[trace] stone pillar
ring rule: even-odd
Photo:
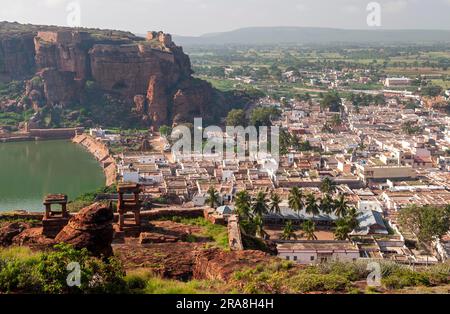
[[[135,220],[137,226],[140,226],[141,225],[141,221],[140,212],[141,211],[137,210],[134,212],[134,216]]]
[[[67,207],[67,203],[66,205],[65,203],[61,205],[62,213],[62,217],[68,217]]]
[[[51,209],[51,205],[49,204],[45,204],[45,214],[44,218],[46,219],[50,218]]]
[[[125,220],[124,214],[121,212],[119,212],[119,230],[121,230],[122,231],[124,226]]]

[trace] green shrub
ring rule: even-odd
[[[356,281],[366,279],[369,272],[367,269],[367,263],[363,262],[346,263],[340,262],[333,262],[331,263],[327,263],[318,265],[317,267],[320,273],[325,274],[333,274],[342,276],[351,281]]]
[[[144,290],[147,284],[147,279],[135,274],[136,275],[127,275],[125,278],[126,283],[129,290],[133,291],[134,290]]]
[[[43,253],[33,253],[27,249],[19,248],[0,250],[0,292],[48,293],[52,294],[69,293],[115,293],[126,292],[126,285],[123,278],[125,274],[122,265],[119,260],[113,257],[106,260],[103,260],[90,256],[86,249],[80,250],[76,250],[69,245],[63,244],[55,245],[55,250]],[[67,265],[73,262],[77,262],[80,266],[81,276],[81,286],[69,287],[67,283],[67,278],[70,273],[67,269]]]
[[[401,289],[405,287],[410,287],[422,285],[429,286],[430,282],[428,278],[425,274],[417,272],[412,271],[407,269],[403,269],[403,270],[395,272],[388,276],[382,278],[382,282],[385,287],[389,289]]]
[[[430,282],[431,285],[436,285],[447,284],[449,283],[450,271],[450,264],[439,264],[431,267],[424,271],[424,273],[428,278]]]
[[[343,276],[331,274],[323,275],[325,274],[313,274],[301,273],[291,278],[290,282],[290,286],[295,289],[295,291],[304,293],[308,292],[319,291],[341,291],[346,289],[350,282]]]

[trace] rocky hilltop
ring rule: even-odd
[[[189,57],[172,40],[171,35],[160,32],[148,32],[146,39],[125,32],[89,29],[76,29],[48,26],[33,26],[2,22],[0,26],[0,82],[9,82],[13,80],[24,80],[24,94],[15,105],[26,110],[33,108],[35,114],[33,122],[39,123],[44,118],[39,116],[39,112],[58,107],[60,111],[72,108],[71,114],[77,116],[73,111],[82,108],[86,108],[100,116],[102,111],[92,107],[99,103],[100,96],[109,103],[114,103],[122,108],[116,113],[120,117],[128,113],[138,119],[145,125],[158,127],[163,124],[168,124],[192,121],[193,116],[200,116],[206,119],[216,117],[224,101],[222,95],[206,82],[193,78]],[[116,114],[114,109],[103,114]]]

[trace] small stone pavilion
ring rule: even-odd
[[[139,196],[141,191],[141,186],[138,184],[133,184],[123,183],[118,185],[117,191],[118,193],[118,203],[117,208],[119,216],[119,229],[122,230],[126,226],[125,221],[125,216],[128,212],[132,212],[134,215],[134,221],[135,223],[133,227],[141,227],[141,220],[140,213],[142,205],[141,201]]]
[[[68,199],[67,195],[61,194],[52,194],[46,196],[43,201],[43,204],[45,208],[45,212],[44,217],[42,222],[43,226],[43,233],[46,237],[53,238],[66,226],[70,218],[67,208]],[[54,209],[59,206],[60,210],[56,210]]]

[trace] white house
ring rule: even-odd
[[[140,175],[139,177],[139,172],[134,170],[123,170],[122,173],[123,182],[126,182],[139,183],[140,179],[139,181]]]
[[[352,262],[357,260],[360,256],[359,249],[351,243],[346,241],[295,241],[293,242],[286,242],[277,244],[278,256],[283,259],[296,262],[304,265],[324,263],[334,261]]]

